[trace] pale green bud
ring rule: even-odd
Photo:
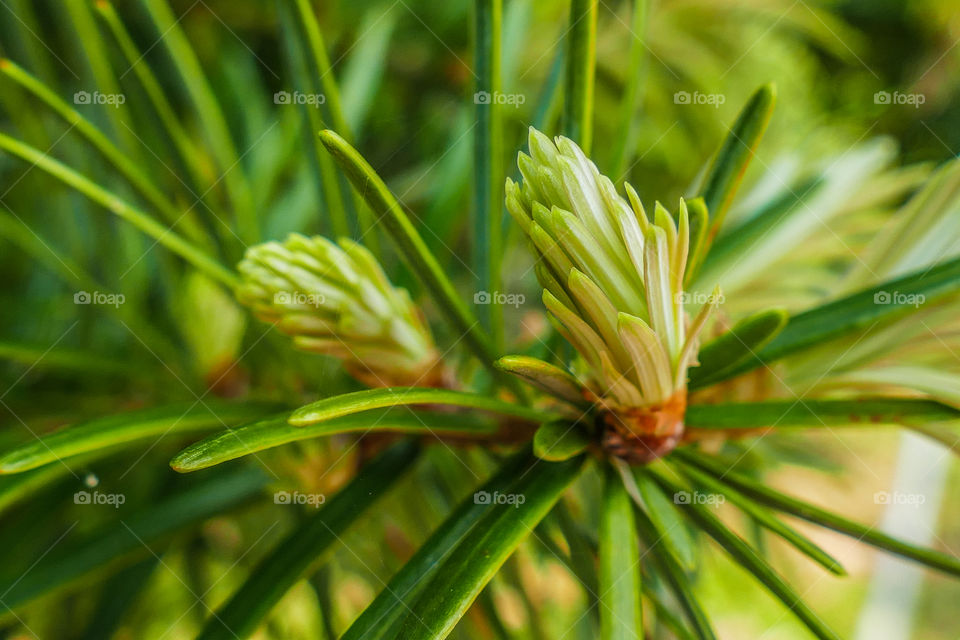
[[[371,386],[416,385],[438,386],[440,371],[437,351],[427,325],[406,291],[391,284],[374,256],[362,246],[344,238],[336,244],[324,238],[291,234],[284,243],[270,242],[250,247],[239,267],[243,283],[237,294],[240,301],[251,308],[258,318],[275,324],[278,329],[294,338],[294,344],[300,349],[341,358],[350,373]]]
[[[687,368],[696,362],[698,336],[717,297],[713,295],[692,324],[685,315],[683,286],[690,234],[687,207],[681,199],[676,219],[659,203],[655,203],[651,221],[633,188],[625,184],[625,199],[573,141],[559,136],[553,141],[531,127],[529,138],[530,155],[518,154],[522,185],[508,179],[505,193],[508,210],[530,240],[538,259],[536,273],[544,291],[544,301],[557,327],[581,355],[580,378],[601,405],[614,412],[661,405],[686,394]]]

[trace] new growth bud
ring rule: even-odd
[[[518,165],[523,178],[520,184],[507,180],[505,193],[508,210],[529,239],[537,257],[537,276],[544,289],[543,298],[558,331],[573,345],[580,357],[575,371],[588,396],[605,411],[608,448],[625,458],[649,460],[673,448],[682,436],[688,366],[696,364],[698,337],[714,304],[705,305],[691,324],[683,308],[683,286],[691,233],[686,203],[681,199],[675,217],[657,202],[651,219],[631,185],[625,185],[626,200],[573,141],[560,136],[553,141],[531,127],[529,139],[530,155],[519,153]]]
[[[391,284],[374,256],[362,246],[344,238],[337,244],[318,236],[310,238],[292,233],[284,243],[270,242],[250,247],[239,267],[243,282],[238,292],[239,301],[251,308],[258,318],[273,323],[283,332],[293,337],[295,346],[304,350],[340,358],[351,375],[371,386],[421,385],[439,387],[441,367],[429,328],[406,291]]]

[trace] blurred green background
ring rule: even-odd
[[[840,157],[871,139],[887,137],[899,164],[940,163],[960,152],[960,14],[956,0],[649,0],[638,110],[631,131],[621,130],[620,100],[626,88],[633,28],[629,3],[602,0],[600,4],[594,154],[600,170],[631,181],[644,196],[671,202],[687,193],[750,93],[763,82],[776,82],[779,106],[747,179],[747,191],[773,170],[789,179],[826,157]],[[239,356],[245,328],[234,307],[189,279],[167,277],[177,269],[143,237],[104,215],[75,192],[6,155],[0,159],[0,246],[0,330],[4,343],[38,345],[34,351],[4,350],[0,420],[15,432],[21,419],[43,426],[149,402],[183,398],[182,384],[206,384]],[[471,254],[470,204],[473,92],[470,2],[381,1],[315,4],[356,145],[417,218],[428,244],[453,271]],[[276,3],[253,0],[174,0],[171,5],[221,105],[250,184],[264,239],[278,239],[290,231],[332,233],[315,180],[312,130],[302,111],[275,104],[272,95],[295,90],[289,52]],[[567,2],[505,0],[503,92],[523,96],[521,105],[505,109],[505,160],[509,168],[530,123],[557,134],[561,93],[555,84],[569,12]],[[107,37],[101,22],[84,23],[80,2],[5,0],[0,7],[0,51],[67,98],[98,86],[97,65],[84,47],[84,38]],[[881,514],[873,493],[889,489],[900,438],[896,433],[865,430],[850,434],[808,438],[822,463],[844,470],[828,479],[787,465],[772,479],[778,486],[867,522]],[[772,549],[783,571],[840,632],[853,638],[877,553],[830,534],[805,529],[815,541],[847,561],[850,579],[829,579],[787,549]],[[704,555],[702,591],[723,638],[803,638],[806,632],[728,562]],[[144,91],[111,45],[107,58],[116,65],[132,126],[120,125],[107,108],[81,111],[131,150],[148,173],[172,192],[184,193],[185,168],[170,162],[172,143],[145,108]],[[34,107],[24,93],[7,81],[0,91],[0,128],[109,184],[114,169],[75,140],[64,122]],[[335,365],[280,351],[275,335],[252,344],[218,394],[229,395],[251,388],[282,390],[295,372],[328,392],[347,386]],[[140,2],[118,1],[114,6],[190,134],[200,137],[202,117],[179,81],[163,39]],[[68,303],[74,288],[63,283],[63,270],[89,274],[148,315],[155,331],[176,344],[167,351],[138,342],[139,334]],[[960,638],[960,584],[927,571],[912,622],[916,640]],[[578,616],[568,577],[521,556],[520,567],[559,629]],[[375,591],[354,559],[338,556],[334,569],[342,611],[355,613]],[[954,464],[945,488],[938,543],[957,555],[960,540],[960,472]],[[70,360],[33,365],[52,344],[78,352],[86,367],[97,354],[103,369],[78,375]],[[523,608],[507,588],[497,591],[498,603],[522,631]],[[232,525],[213,523],[204,534],[210,540],[232,539]],[[243,246],[229,239],[217,249],[225,261],[236,262]],[[206,195],[211,210],[231,208],[219,185]],[[296,592],[283,605],[295,628],[302,613]],[[409,285],[394,256],[386,252],[387,270]],[[683,104],[683,94],[713,96],[710,104]],[[219,175],[206,154],[199,170]],[[174,578],[157,577],[156,594]],[[515,285],[535,297],[532,281]],[[151,620],[146,603],[138,616]]]

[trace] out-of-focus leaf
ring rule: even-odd
[[[848,573],[839,562],[805,536],[801,534],[774,516],[768,511],[732,488],[717,481],[694,468],[685,467],[684,472],[695,483],[712,493],[723,495],[760,525],[781,537],[799,551],[836,575],[844,576]]]
[[[239,305],[234,297],[203,275],[195,272],[187,275],[183,280],[182,288],[176,298],[177,318],[180,322],[180,332],[189,347],[194,370],[215,386],[224,373],[235,363],[240,352],[248,315]]]
[[[471,179],[472,155],[472,140],[469,134],[475,122],[473,112],[465,104],[449,127],[449,133],[444,141],[443,161],[430,173],[432,179],[424,183],[424,198],[428,203],[425,211],[420,218],[423,224],[434,232],[426,236],[425,241],[444,266],[449,268],[463,259],[446,248],[453,239],[455,232],[461,232],[466,221],[457,216],[449,216],[450,210],[468,207],[466,191]]]
[[[257,402],[237,403],[209,401],[146,409],[82,422],[40,437],[3,454],[0,458],[0,474],[17,473],[30,470],[59,460],[108,448],[113,452],[118,445],[128,445],[139,441],[161,437],[169,433],[178,434],[209,430],[232,423],[242,422],[268,414],[280,407],[275,404]]]
[[[35,148],[0,132],[0,148],[16,156],[56,178],[71,187],[144,233],[169,250],[214,279],[231,288],[236,288],[238,281],[236,275],[224,267],[208,254],[145,212],[131,205],[112,192],[95,183],[90,179]]]
[[[148,505],[132,515],[123,517],[77,539],[68,538],[56,545],[25,573],[18,570],[15,575],[3,575],[0,579],[0,592],[4,593],[4,604],[12,610],[40,596],[67,585],[95,571],[102,572],[108,566],[133,556],[157,551],[159,543],[175,532],[233,508],[258,494],[267,481],[265,475],[257,469],[246,469],[218,475],[213,479]]]
[[[803,399],[737,403],[692,405],[688,407],[685,422],[688,428],[721,429],[776,427],[797,427],[901,425],[954,420],[960,419],[960,410],[933,401],[916,399],[890,399],[877,397],[848,400],[809,400]]]
[[[500,609],[497,606],[491,593],[491,589],[488,588],[481,591],[476,601],[476,606],[483,616],[490,629],[492,636],[495,640],[510,640],[510,634],[507,628],[499,613]]]
[[[491,397],[473,393],[442,389],[411,387],[396,387],[358,391],[320,400],[294,411],[289,420],[290,424],[297,426],[305,426],[367,410],[396,406],[421,405],[426,404],[455,406],[482,410],[527,420],[539,422],[552,417],[549,413],[501,401]]]
[[[769,309],[751,315],[741,320],[728,332],[702,346],[697,356],[700,365],[690,369],[688,386],[691,390],[711,385],[713,381],[726,379],[724,372],[750,356],[769,342],[785,327],[789,317],[786,311],[778,309]]]
[[[960,559],[932,550],[920,547],[884,534],[873,526],[866,526],[784,494],[728,468],[723,464],[706,456],[683,450],[676,450],[674,454],[739,490],[745,495],[767,506],[852,537],[857,540],[955,576],[960,576]]]
[[[541,459],[551,461],[560,461],[568,459],[583,452],[590,444],[589,438],[580,426],[569,421],[561,420],[546,422],[539,427],[534,435],[533,446],[535,455]]]
[[[450,553],[409,610],[397,636],[398,640],[438,640],[446,637],[469,607],[480,591],[494,575],[502,564],[551,508],[569,484],[573,482],[581,470],[585,458],[579,457],[564,462],[554,463],[539,460],[511,487],[503,502],[489,504],[487,513],[478,524]]]
[[[867,385],[873,386],[877,385],[908,388],[928,394],[937,400],[960,408],[960,375],[939,368],[905,365],[892,365],[894,366],[873,367],[858,369],[830,376],[830,383],[844,383],[856,386]]]
[[[188,236],[194,241],[203,242],[205,237],[197,225],[196,214],[191,211],[180,211],[141,169],[136,161],[122,151],[98,128],[62,99],[52,90],[36,78],[10,60],[0,58],[0,72],[34,95],[67,122],[77,133],[83,137],[107,159],[110,163],[144,198],[153,207],[162,214],[168,224],[174,225],[181,222],[181,228],[186,227]],[[118,133],[125,134],[130,133],[123,127]]]
[[[565,135],[580,145],[584,152],[589,155],[591,151],[594,99],[598,0],[573,0],[570,4],[569,30],[565,34],[569,43],[564,107]]]
[[[636,523],[639,534],[647,548],[646,558],[649,558],[653,565],[657,569],[656,573],[667,582],[688,621],[700,640],[716,640],[716,636],[698,598],[693,592],[687,576],[674,556],[659,546],[660,535],[646,513],[639,509],[636,513]],[[649,584],[648,580],[643,584]]]
[[[704,270],[696,275],[703,275],[702,284],[706,286],[713,286],[714,281],[724,283],[731,271],[735,271],[740,260],[757,259],[757,254],[765,247],[765,243],[776,239],[770,235],[779,225],[784,224],[794,215],[810,205],[805,202],[814,196],[822,185],[824,179],[819,175],[814,178],[800,184],[794,188],[784,187],[779,196],[763,204],[750,218],[735,226],[731,223],[730,227],[718,236],[710,246],[709,251],[702,264]]]
[[[66,475],[75,474],[86,465],[91,462],[108,456],[118,449],[110,447],[41,466],[24,472],[0,475],[0,513],[32,496],[45,487],[53,485]]]
[[[683,623],[681,619],[674,614],[670,607],[663,600],[660,595],[644,583],[643,590],[644,596],[650,601],[654,608],[657,621],[662,624],[675,634],[679,640],[699,640]]]
[[[192,178],[194,190],[198,190],[210,181],[210,177],[205,175],[205,169],[209,160],[207,156],[191,138],[179,120],[175,110],[150,66],[143,59],[144,55],[139,49],[111,3],[105,0],[96,3],[95,7],[100,14],[115,38],[131,71],[137,76],[160,121]]]
[[[358,31],[363,37],[359,38],[343,63],[343,71],[340,83],[342,109],[350,131],[357,132],[361,131],[371,106],[375,105],[375,97],[380,86],[388,58],[387,53],[398,15],[392,5],[387,9],[381,6],[372,7],[365,15]]]
[[[862,259],[852,264],[852,272],[846,279],[853,286],[861,286],[877,278],[875,274],[896,275],[919,268],[932,262],[955,255],[954,241],[956,233],[944,233],[942,225],[946,218],[956,218],[960,191],[960,160],[955,159],[943,165],[885,226],[870,244]]]
[[[832,159],[820,173],[796,182],[791,177],[785,178],[779,175],[783,168],[769,168],[765,180],[776,185],[778,194],[765,202],[754,204],[752,212],[737,226],[723,230],[711,247],[694,284],[694,290],[708,291],[718,284],[728,291],[739,291],[749,295],[752,282],[763,281],[768,269],[787,255],[793,255],[805,245],[822,246],[818,233],[823,234],[826,224],[832,229],[846,212],[863,211],[872,206],[885,206],[898,197],[898,192],[884,194],[886,199],[872,205],[865,200],[881,191],[873,182],[888,186],[893,180],[881,172],[896,158],[896,145],[887,138],[876,138],[865,142]],[[791,272],[784,269],[783,274],[788,278]]]
[[[135,601],[140,596],[159,562],[159,558],[152,556],[124,569],[107,581],[100,593],[97,606],[82,636],[83,640],[100,640],[113,637],[119,626],[121,619]]]
[[[340,640],[380,640],[395,637],[410,607],[417,599],[461,540],[472,531],[491,508],[486,500],[477,500],[478,496],[506,495],[511,485],[536,462],[528,451],[517,454],[501,466],[498,472],[475,493],[464,500],[444,521],[421,547],[393,577],[376,598],[364,611],[343,635]]]
[[[723,372],[723,378],[729,378],[838,337],[867,328],[876,323],[915,311],[923,304],[928,304],[960,290],[960,258],[865,289],[791,317],[784,329],[760,351]]]
[[[324,97],[324,105],[332,125],[349,142],[353,140],[358,131],[350,130],[340,97],[340,92],[324,39],[322,30],[312,3],[308,0],[296,0],[290,4],[295,5],[297,10],[296,21],[304,36],[304,45],[294,52],[309,51],[312,64],[307,74],[314,77],[308,78],[311,87],[317,81]],[[337,183],[325,188],[325,195],[332,205],[352,205],[352,212],[355,213],[360,235],[372,253],[379,258],[380,254],[380,240],[375,227],[379,221],[374,219],[358,191],[351,192],[349,186],[338,178]],[[320,164],[326,167],[329,158],[320,158]],[[334,172],[325,170],[323,174],[332,176]],[[311,126],[312,130],[316,131],[321,127]],[[366,39],[367,35],[365,32],[361,39]],[[386,17],[381,10],[380,17]],[[347,222],[345,214],[342,221]],[[316,123],[311,116],[311,123]]]
[[[585,592],[587,609],[599,624],[598,581],[596,564],[597,550],[597,542],[586,528],[581,520],[577,519],[571,511],[566,501],[560,500],[544,522],[554,522],[569,550],[570,570],[577,577]]]
[[[36,265],[49,270],[77,291],[101,291],[110,290],[64,253],[50,251],[51,241],[38,234],[35,229],[28,229],[16,215],[0,207],[0,237],[17,247]],[[143,309],[137,309],[129,304],[101,307],[125,322],[131,331],[142,338],[164,361],[174,361],[181,353],[180,348],[170,340],[169,333],[160,330],[146,318]],[[29,354],[33,347],[7,343],[0,350],[1,356],[21,361],[28,358],[28,365],[43,366],[47,359],[39,356],[50,347],[44,347],[32,358]],[[112,370],[116,366],[126,366],[122,363],[107,364],[102,356],[93,355],[94,369]],[[156,376],[155,372],[141,363],[131,374],[138,378]],[[68,358],[71,362],[80,356],[79,352],[70,351]],[[54,364],[67,366],[68,362],[54,358]],[[51,351],[48,356],[61,352],[58,348]]]
[[[960,455],[960,434],[954,430],[947,429],[942,425],[931,424],[927,425],[910,425],[910,429],[940,443],[942,445],[950,450],[956,455]],[[2,501],[0,501],[0,509],[2,509]]]
[[[186,472],[199,470],[263,450],[302,440],[351,432],[393,432],[426,435],[464,435],[481,436],[494,434],[500,429],[496,421],[488,417],[461,413],[435,412],[402,407],[365,411],[301,427],[292,426],[288,421],[290,413],[286,413],[214,434],[186,448],[171,460],[170,465],[175,471]]]
[[[643,508],[661,537],[662,542],[673,555],[684,571],[693,571],[697,564],[696,541],[689,531],[676,505],[664,495],[661,489],[649,478],[645,474],[639,473],[634,476]]]
[[[643,628],[641,602],[641,569],[633,505],[621,478],[614,468],[606,465],[600,511],[599,554],[599,583],[601,632],[600,637],[604,640],[633,640]]]
[[[630,31],[632,37],[629,50],[625,85],[618,112],[618,118],[620,135],[612,141],[611,150],[610,170],[605,173],[615,176],[622,176],[625,165],[633,156],[633,146],[635,142],[635,124],[637,107],[640,102],[644,87],[640,84],[644,76],[644,60],[647,54],[647,33],[649,6],[648,0],[633,0]],[[631,151],[628,157],[628,147]]]
[[[705,178],[702,193],[710,218],[709,243],[715,237],[758,145],[765,132],[774,108],[776,93],[774,85],[768,84],[759,88],[745,105],[719,150]]]
[[[93,352],[44,347],[6,342],[0,342],[0,359],[16,362],[34,368],[74,371],[82,371],[87,374],[114,376],[136,376],[145,373],[141,367],[103,357]]]
[[[239,234],[248,244],[259,240],[258,224],[249,182],[245,173],[222,108],[179,20],[175,18],[170,6],[166,0],[145,0],[144,5],[161,37],[158,41],[164,44],[195,107],[196,113],[203,125],[203,131],[208,140],[210,149],[218,164],[236,216],[236,221]]]
[[[92,13],[90,3],[69,1],[62,4],[65,15],[69,17],[73,35],[91,73],[91,78],[102,93],[116,95],[121,91],[120,81],[111,64],[108,51],[98,29]],[[137,141],[131,129],[123,124],[132,121],[132,106],[123,101],[118,101],[108,112],[106,118],[110,123],[114,137],[122,141],[122,146],[133,153],[133,158],[142,162],[142,147]]]
[[[307,45],[320,83],[325,97],[325,103],[328,108],[333,126],[342,131],[344,136],[352,137],[347,125],[347,120],[340,99],[340,91],[330,62],[322,32],[314,10],[311,3],[307,0],[295,0],[299,18],[305,33]]]
[[[417,458],[419,448],[411,442],[402,442],[389,449],[368,464],[342,489],[323,506],[317,514],[312,516],[283,540],[257,565],[237,592],[210,619],[198,639],[210,640],[246,638],[251,636],[273,607],[293,585],[305,575],[316,562],[339,541],[344,532],[378,499],[383,496],[410,467]]]
[[[330,68],[322,69],[316,68],[313,61],[317,58],[309,53],[315,47],[320,49],[322,59],[326,60],[322,42],[310,42],[311,36],[319,37],[319,30],[310,7],[299,2],[283,2],[278,4],[278,13],[294,82],[300,91],[308,93],[324,93],[317,79],[331,72]],[[324,126],[322,114],[317,105],[304,105],[301,109],[307,124],[308,132],[315,154],[311,167],[317,174],[314,182],[323,205],[325,217],[332,235],[343,237],[351,237],[351,226],[345,205],[343,190],[349,190],[348,185],[341,186],[336,166],[318,138],[313,134]]]
[[[690,518],[716,541],[737,563],[750,572],[820,639],[825,640],[839,640],[839,636],[828,627],[807,605],[802,598],[773,568],[744,541],[732,531],[706,506],[689,501],[681,503],[681,507]],[[666,492],[674,494],[684,491],[684,487],[672,481],[659,471],[651,471],[651,475]]]

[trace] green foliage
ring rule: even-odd
[[[490,511],[490,504],[485,500],[477,500],[475,496],[505,494],[518,476],[526,472],[534,462],[529,451],[516,454],[503,464],[493,477],[479,488],[477,492],[461,502],[402,568],[391,579],[377,597],[343,635],[343,640],[375,639],[395,637],[400,625],[408,614],[410,602],[416,601],[440,570],[441,563],[479,523]]]
[[[590,444],[591,440],[582,427],[562,420],[558,420],[545,423],[538,428],[533,439],[533,448],[535,455],[539,458],[550,461],[562,461],[582,453]]]
[[[760,366],[866,328],[886,320],[917,311],[920,305],[950,297],[960,289],[960,259],[955,259],[863,290],[791,317],[782,331],[770,342],[749,357],[723,372],[723,377],[728,378]]]
[[[362,433],[370,431],[399,433],[473,437],[495,436],[500,426],[494,421],[479,415],[465,415],[441,411],[433,412],[415,409],[390,407],[384,410],[368,410],[303,426],[293,426],[288,422],[291,414],[287,413],[217,433],[192,444],[169,461],[172,468],[181,472],[195,471],[275,447],[294,442],[345,433]]]
[[[6,606],[11,610],[50,592],[92,575],[102,574],[110,567],[114,568],[151,553],[151,548],[180,530],[196,527],[208,518],[254,499],[262,490],[266,481],[265,474],[255,469],[245,469],[220,475],[195,486],[168,495],[104,523],[94,530],[73,532],[73,526],[62,536],[73,535],[60,546],[38,559],[32,566],[23,567],[10,563],[1,578]]]
[[[295,583],[334,545],[339,542],[345,531],[393,485],[417,458],[418,448],[414,443],[405,442],[396,445],[371,462],[324,506],[277,545],[274,551],[261,561],[241,587],[221,609],[215,613],[199,637],[203,639],[246,637],[253,633],[272,608]]]
[[[708,243],[718,233],[748,166],[756,152],[756,148],[763,137],[772,115],[776,96],[775,85],[765,85],[758,90],[745,105],[712,163],[704,181],[701,191],[705,206],[710,216],[709,230],[707,236]]]
[[[85,462],[90,462],[95,455],[107,455],[122,447],[174,433],[205,432],[224,426],[229,422],[241,421],[266,414],[278,407],[268,404],[211,402],[202,404],[195,403],[170,407],[158,407],[93,420],[77,424],[29,442],[4,454],[0,460],[0,473],[18,473],[53,464],[74,456],[86,455]]]
[[[732,369],[762,348],[782,330],[788,321],[788,316],[786,312],[774,309],[760,312],[741,319],[730,331],[702,346],[698,356],[700,364],[691,371],[688,382],[690,388],[696,389],[726,378],[724,372],[728,369]]]
[[[600,559],[599,578],[601,632],[599,636],[605,640],[617,640],[635,637],[637,629],[643,629],[641,601],[641,570],[638,544],[623,544],[624,540],[635,541],[637,536],[632,504],[623,483],[615,470],[607,466],[604,477],[603,501],[600,507],[600,519],[598,553]]]
[[[365,390],[324,399],[297,409],[289,418],[290,425],[302,427],[368,410],[388,407],[429,404],[471,408],[493,412],[533,421],[550,416],[541,411],[502,401],[492,397],[478,394],[448,390],[423,388],[385,388]]]
[[[890,140],[859,140],[854,123],[876,123],[876,111],[847,99],[873,84],[861,68],[872,40],[823,8],[779,1],[600,4],[478,0],[471,3],[206,3],[181,15],[167,0],[123,4],[70,0],[61,11],[13,0],[0,30],[1,261],[10,286],[2,289],[1,404],[11,418],[0,432],[0,628],[6,635],[113,637],[436,639],[449,637],[714,639],[715,599],[702,587],[716,547],[816,638],[836,639],[837,612],[817,613],[778,546],[847,580],[846,559],[782,517],[798,518],[957,578],[960,559],[783,493],[767,483],[766,473],[789,462],[822,471],[831,452],[809,446],[809,436],[904,426],[956,449],[960,265],[960,161],[896,167]]]
[[[488,504],[485,514],[471,531],[464,536],[427,582],[422,592],[410,605],[396,638],[407,640],[446,637],[464,614],[479,592],[518,545],[547,513],[570,483],[574,481],[585,461],[582,456],[562,462],[536,461],[509,486],[503,503]]]

